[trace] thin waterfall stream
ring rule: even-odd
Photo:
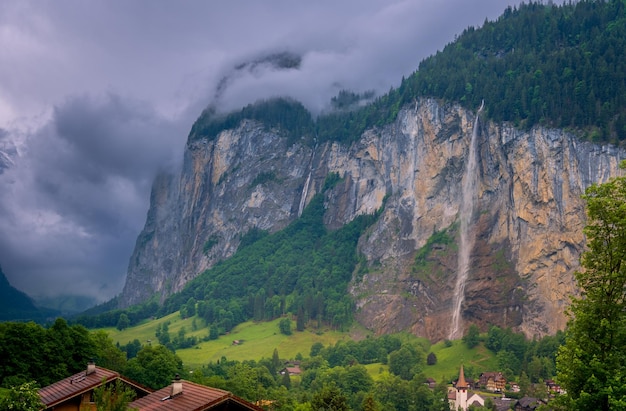
[[[474,245],[474,236],[470,235],[471,221],[473,213],[478,177],[477,140],[479,121],[479,115],[484,106],[484,100],[477,113],[473,126],[468,155],[464,174],[462,180],[462,194],[460,212],[460,240],[458,253],[457,274],[457,279],[454,291],[452,321],[451,327],[449,335],[449,339],[459,339],[462,335],[461,314],[461,310],[464,299],[465,287],[469,274],[470,257],[471,251]]]
[[[316,134],[314,147],[309,162],[308,166],[309,172],[304,184],[299,204],[298,212],[297,216],[299,217],[301,216],[306,203],[306,199],[308,195],[308,193],[312,172],[312,168],[313,160],[315,153],[317,149],[317,136]]]

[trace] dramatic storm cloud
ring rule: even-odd
[[[332,96],[342,89],[383,93],[413,72],[423,58],[442,48],[467,26],[480,26],[486,18],[495,19],[513,1],[491,0],[422,0],[388,1],[374,0],[298,2],[284,0],[256,1],[103,1],[61,0],[52,2],[7,0],[0,3],[0,170],[0,263],[12,284],[33,295],[82,294],[105,300],[120,292],[135,240],[145,221],[152,179],[161,170],[174,170],[181,160],[186,137],[194,120],[209,103],[226,112],[262,98],[285,94],[301,100],[315,113],[324,109]]]

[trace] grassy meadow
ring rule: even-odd
[[[277,348],[280,358],[293,359],[299,354],[308,358],[312,344],[319,342],[325,346],[332,345],[339,341],[365,338],[373,334],[357,325],[347,332],[324,329],[322,330],[308,329],[302,332],[295,331],[295,321],[292,325],[293,334],[289,336],[279,333],[278,319],[270,322],[245,322],[235,327],[229,334],[220,336],[217,340],[203,341],[194,347],[176,350],[176,354],[182,359],[185,366],[193,369],[225,357],[230,360],[258,360],[262,358],[272,358],[273,350]],[[498,370],[497,360],[494,354],[481,344],[471,350],[460,340],[453,341],[447,346],[443,341],[432,345],[427,340],[407,334],[400,334],[402,341],[418,344],[426,349],[426,353],[433,352],[437,358],[437,364],[424,367],[424,374],[438,381],[442,379],[449,380],[458,376],[459,368],[462,363],[468,375],[477,377],[480,372]],[[143,343],[158,344],[155,333],[158,326],[168,322],[170,335],[175,336],[184,327],[186,336],[195,336],[201,339],[209,333],[202,320],[197,317],[182,319],[177,312],[161,318],[144,322],[121,331],[114,328],[104,329],[114,341],[124,345],[136,339]],[[388,370],[387,366],[380,363],[366,365],[371,376],[376,380]],[[234,344],[235,339],[241,343]]]

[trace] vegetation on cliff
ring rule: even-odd
[[[207,108],[193,125],[189,136],[190,140],[202,138],[211,140],[216,138],[220,131],[236,128],[244,119],[260,121],[268,129],[276,129],[292,141],[304,137],[311,141],[314,134],[314,121],[309,111],[299,102],[286,98],[274,98],[268,100],[264,100],[245,106],[242,110],[224,114],[218,113],[214,107]]]
[[[585,129],[594,140],[621,142],[626,138],[626,5],[622,0],[607,1],[583,1],[557,6],[532,2],[516,8],[508,7],[502,16],[493,22],[487,22],[479,29],[469,28],[442,51],[422,62],[417,72],[403,83],[399,90],[400,94],[433,96],[458,102],[470,109],[477,107],[485,99],[488,117],[496,121],[509,121],[526,129],[538,124],[559,128]]]
[[[264,236],[254,235],[258,240],[252,244],[248,239],[234,256],[206,271],[190,282],[183,291],[166,299],[158,314],[167,314],[188,306],[197,304],[197,312],[200,317],[223,333],[242,322],[251,319],[259,321],[274,319],[286,314],[293,315],[298,319],[296,328],[301,329],[310,321],[340,328],[348,325],[352,322],[353,303],[346,290],[357,262],[356,244],[363,231],[375,220],[376,216],[362,216],[337,231],[326,231],[323,222],[324,208],[322,195],[318,195],[309,204],[301,217],[281,232]]]
[[[353,320],[354,303],[346,291],[353,272],[359,260],[356,249],[357,242],[364,230],[376,220],[377,214],[360,216],[340,229],[333,231],[326,229],[323,220],[325,211],[323,194],[318,194],[313,198],[300,217],[282,231],[270,235],[255,228],[243,235],[239,250],[230,258],[217,264],[188,283],[181,292],[171,295],[159,306],[154,300],[125,310],[116,310],[80,316],[76,321],[88,327],[120,326],[125,328],[153,315],[161,316],[180,310],[184,317],[198,315],[213,331],[211,339],[229,331],[237,324],[252,319],[257,321],[270,320],[286,315],[292,315],[297,319],[296,328],[301,331],[308,324],[319,327],[323,324],[339,329],[349,326]],[[174,349],[196,344],[185,337],[161,342]],[[339,175],[330,173],[325,182],[324,190],[330,189],[339,182]]]

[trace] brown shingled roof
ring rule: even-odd
[[[136,408],[142,411],[203,411],[211,409],[222,409],[227,405],[229,410],[246,410],[263,411],[263,409],[249,402],[235,396],[231,393],[227,391],[198,384],[184,380],[179,380],[182,384],[182,393],[178,394],[174,396],[170,396],[172,387],[168,386],[134,401],[128,405],[131,408]]]
[[[105,368],[95,367],[94,372],[89,374],[84,371],[76,374],[40,389],[39,394],[44,405],[49,408],[89,391],[99,386],[104,382],[109,382],[121,377],[119,373]],[[123,380],[147,392],[150,390],[140,387],[135,383]]]
[[[461,365],[460,369],[459,378],[456,384],[456,388],[459,389],[463,388],[467,389],[468,387],[468,385],[465,379],[463,365]]]

